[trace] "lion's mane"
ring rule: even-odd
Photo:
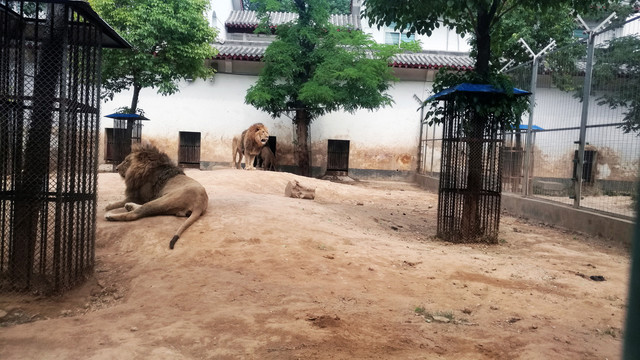
[[[243,131],[242,141],[245,153],[246,155],[247,151],[250,155],[258,155],[266,142],[262,141],[269,138],[269,134],[267,128],[261,123],[257,123],[250,126],[244,133]]]
[[[131,154],[127,157],[122,165],[123,169],[118,169],[124,177],[126,186],[125,195],[142,203],[147,202],[157,197],[159,193],[163,188],[167,180],[177,175],[184,175],[184,171],[173,163],[167,154],[159,150],[154,146],[150,144],[134,144]]]
[[[247,129],[243,131],[241,135],[234,137],[232,141],[233,160],[235,168],[239,168],[244,155],[245,161],[245,169],[249,170],[253,169],[253,162],[256,156],[260,154],[261,149],[265,146],[269,138],[269,132],[265,125],[261,123],[255,123]],[[236,159],[239,154],[239,158],[237,161]]]

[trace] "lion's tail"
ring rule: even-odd
[[[178,229],[173,237],[170,242],[170,249],[173,249],[181,234],[199,218],[204,213],[204,209],[195,209],[185,221]]]

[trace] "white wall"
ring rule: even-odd
[[[207,18],[209,21],[211,26],[217,28],[219,32],[218,39],[226,39],[226,30],[224,25],[226,20],[229,16],[232,10],[232,4],[231,0],[211,0],[211,5],[209,10],[207,13]],[[214,11],[216,14],[215,24],[212,17],[212,16]]]
[[[431,36],[421,35],[416,35],[415,39],[420,41],[423,50],[436,51],[470,52],[471,48],[466,39],[459,36],[454,30],[442,26],[434,30]],[[370,34],[377,43],[385,43],[385,32],[398,32],[392,28],[381,26],[379,30],[376,25],[369,26],[367,20],[363,18],[362,23],[362,28],[363,32]],[[404,40],[407,39],[405,35],[402,35]]]
[[[290,150],[293,139],[293,125],[291,120],[284,116],[275,119],[243,102],[247,89],[257,80],[256,76],[235,75],[218,73],[213,80],[188,82],[182,83],[180,92],[171,96],[160,96],[152,89],[143,89],[140,95],[139,105],[151,121],[143,121],[142,138],[153,141],[176,159],[179,131],[201,132],[202,140],[201,161],[218,162],[231,162],[231,139],[255,122],[262,122],[270,129],[270,134],[277,137],[278,151],[283,151],[281,164],[292,164],[292,154]],[[431,83],[416,81],[396,82],[390,92],[395,102],[393,106],[373,111],[361,110],[354,113],[334,112],[314,120],[310,129],[313,158],[312,165],[324,167],[327,139],[351,140],[352,165],[357,168],[410,171],[414,169],[418,144],[420,116],[417,103],[413,98],[414,93],[423,100],[431,90]],[[115,112],[117,108],[130,103],[131,91],[115,95],[114,100],[102,103],[102,116]],[[112,127],[112,120],[102,117],[101,128]]]

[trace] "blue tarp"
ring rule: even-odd
[[[461,92],[476,93],[505,93],[505,91],[497,88],[492,85],[484,84],[461,83],[461,84],[455,86],[444,90],[428,98],[427,101],[433,100],[444,99],[448,95]],[[517,96],[530,95],[531,93],[527,91],[516,88],[513,89],[513,94]]]
[[[526,124],[520,124],[519,128],[522,130],[526,130],[528,129],[528,125]],[[544,129],[536,125],[532,125],[532,130],[544,130]]]
[[[116,113],[112,114],[111,114],[104,116],[106,117],[115,119],[130,120],[149,120],[149,119],[142,115],[136,114]]]

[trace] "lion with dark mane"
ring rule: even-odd
[[[124,207],[127,212],[119,213],[106,213],[105,218],[111,221],[131,221],[146,217],[160,215],[173,215],[183,217],[188,217],[178,229],[170,242],[171,250],[182,233],[200,217],[206,210],[208,206],[208,196],[205,189],[200,183],[184,174],[183,170],[174,164],[166,153],[160,151],[154,146],[149,144],[141,145],[133,145],[132,152],[116,168],[126,185],[124,200],[108,204],[106,208],[107,211]]]
[[[269,132],[265,125],[261,123],[256,123],[251,126],[242,133],[239,137],[233,137],[232,146],[234,166],[239,169],[241,165],[242,158],[245,157],[245,169],[250,170],[254,169],[253,163],[255,158],[266,144],[269,138]],[[239,155],[239,159],[236,162],[236,156]]]

